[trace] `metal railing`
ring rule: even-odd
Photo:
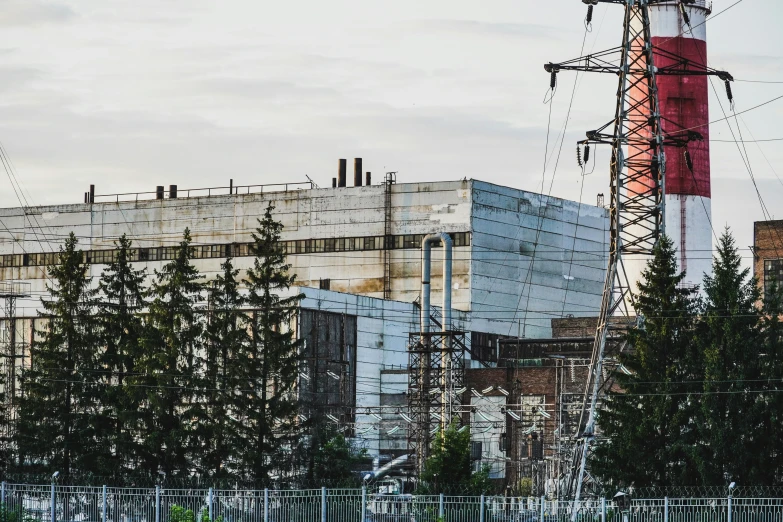
[[[110,202],[150,200],[161,199],[178,199],[194,197],[207,197],[221,195],[234,195],[269,192],[285,192],[297,190],[308,190],[314,188],[314,183],[310,181],[298,182],[270,184],[236,185],[187,189],[176,189],[176,197],[170,198],[170,191],[166,189],[162,191],[151,191],[110,194],[95,194],[93,203],[103,203]]]
[[[626,510],[620,510],[612,501],[603,499],[575,502],[526,497],[375,494],[365,489],[258,490],[212,489],[126,488],[15,484],[3,482],[0,488],[0,521],[5,522],[632,522],[783,522],[783,498],[685,498],[635,499]]]

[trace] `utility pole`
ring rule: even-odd
[[[597,129],[586,132],[586,139],[579,142],[585,157],[589,158],[590,146],[611,145],[610,176],[610,237],[608,265],[578,427],[579,434],[573,446],[571,470],[565,478],[564,497],[578,501],[582,492],[590,447],[595,437],[596,414],[604,384],[602,373],[607,339],[611,330],[631,327],[632,321],[613,321],[612,317],[621,313],[630,319],[634,299],[628,275],[628,264],[649,259],[658,240],[665,232],[666,157],[663,147],[672,146],[686,149],[689,142],[704,139],[699,129],[688,129],[675,123],[669,133],[663,129],[657,78],[664,75],[685,76],[715,75],[727,82],[734,80],[729,73],[708,68],[704,59],[700,62],[686,59],[674,53],[654,45],[650,27],[651,8],[659,4],[674,4],[673,0],[582,0],[588,7],[587,24],[591,21],[594,6],[602,3],[622,5],[624,9],[622,40],[618,47],[559,63],[547,63],[544,68],[550,75],[550,87],[554,90],[559,72],[564,70],[613,74],[618,77],[617,100],[614,119]],[[679,6],[683,11],[687,6],[704,0],[680,0]]]

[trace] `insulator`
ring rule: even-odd
[[[577,162],[580,168],[584,167],[583,166],[583,164],[581,154],[581,150],[578,144],[577,145],[576,150]]]
[[[586,24],[590,24],[592,22],[594,6],[592,5],[588,5],[588,7],[586,19]]]
[[[731,102],[733,102],[733,95],[730,82],[729,80],[725,80],[724,83],[725,83],[725,87],[728,99]]]
[[[557,74],[555,70],[552,70],[550,78],[550,87],[553,91],[555,89],[557,81]]]
[[[684,23],[689,26],[690,26],[690,19],[684,4],[683,2],[680,2],[679,6],[683,19]]]
[[[693,173],[694,167],[693,161],[690,153],[688,149],[685,149],[684,154],[685,161],[687,166],[689,170]]]
[[[590,149],[589,144],[585,144],[584,153],[584,161],[586,165],[589,161],[590,153]]]

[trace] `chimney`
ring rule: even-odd
[[[347,159],[339,159],[338,178],[338,187],[346,187],[347,167]]]
[[[160,200],[164,199],[164,186],[156,186],[156,199]]]
[[[372,185],[371,184],[371,172],[366,172],[366,179],[365,184],[368,186]]]
[[[355,158],[354,163],[354,186],[362,186],[362,158]]]
[[[177,197],[177,185],[170,185],[169,192],[169,198],[172,199],[176,199]]]
[[[332,188],[336,188],[337,186],[337,178],[332,178]]]
[[[91,204],[95,202],[95,185],[91,184],[90,186],[89,195],[89,203],[91,203]]]

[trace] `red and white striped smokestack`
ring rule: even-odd
[[[701,284],[705,273],[711,274],[712,255],[711,200],[708,97],[708,76],[657,75],[657,81],[663,130],[668,133],[674,133],[681,129],[695,129],[703,135],[704,141],[692,141],[687,145],[693,164],[693,171],[688,168],[683,149],[666,147],[666,183],[665,188],[666,232],[678,250],[680,267],[687,272],[685,283]],[[711,6],[703,0],[693,0],[689,2],[664,2],[650,7],[652,44],[656,47],[697,64],[707,64],[706,17],[711,13]],[[667,65],[665,58],[656,55],[658,69]],[[681,8],[687,13],[690,25],[686,23]]]
[[[663,133],[674,134],[685,129],[696,129],[703,137],[704,141],[690,141],[687,146],[693,165],[693,171],[688,167],[685,157],[685,149],[672,146],[666,146],[665,193],[665,231],[677,249],[680,268],[686,271],[685,285],[701,285],[705,273],[711,273],[712,232],[711,222],[708,92],[708,76],[683,76],[658,74],[656,78]],[[706,26],[705,21],[711,10],[704,0],[694,0],[682,2],[671,0],[649,6],[652,45],[662,52],[655,52],[655,64],[658,69],[671,65],[676,57],[688,60],[693,64],[707,64]],[[627,261],[629,275],[634,292],[648,256],[632,256]],[[627,189],[640,192],[652,190],[653,182],[631,183]],[[629,145],[628,156],[645,152],[637,147]],[[640,90],[637,96],[646,96],[646,92]],[[684,10],[691,25],[685,22]]]

